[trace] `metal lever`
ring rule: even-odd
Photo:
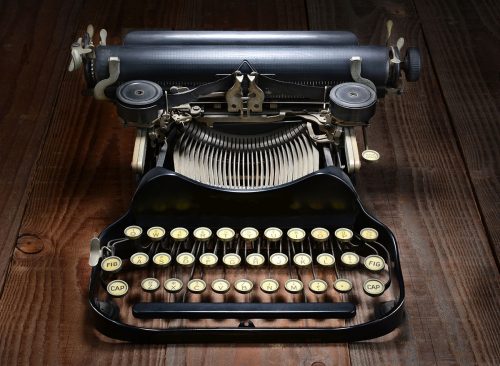
[[[376,162],[380,159],[380,155],[376,150],[370,149],[368,147],[368,139],[366,131],[366,126],[364,126],[363,129],[363,137],[364,141],[365,149],[361,154],[363,159],[368,162]]]
[[[225,98],[226,96],[226,101],[228,105],[228,112],[243,112],[242,89],[241,85],[245,76],[240,71],[236,71],[234,75],[235,75],[235,81],[233,85],[226,93]]]

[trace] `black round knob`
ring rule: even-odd
[[[411,82],[419,79],[421,67],[421,59],[420,54],[418,48],[412,47],[408,47],[403,64],[403,69],[405,73],[406,80]]]
[[[374,115],[375,111],[377,97],[376,92],[367,85],[355,82],[348,82],[336,85],[330,92],[329,96],[330,104],[330,113],[336,118],[343,121],[358,122],[366,122]]]
[[[116,91],[118,113],[125,123],[149,124],[158,118],[160,110],[162,109],[164,92],[160,85],[150,81],[144,80],[134,80],[125,83],[119,86]]]
[[[133,80],[120,85],[117,89],[116,94],[120,103],[131,106],[137,107],[141,106],[142,107],[156,103],[163,95],[163,89],[157,84],[147,80]]]

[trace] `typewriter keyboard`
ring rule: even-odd
[[[168,228],[159,226],[143,227],[133,225],[125,228],[122,236],[108,241],[101,249],[99,296],[114,300],[121,319],[135,325],[155,319],[185,319],[183,326],[196,319],[228,321],[251,319],[255,323],[272,319],[309,319],[313,322],[333,322],[335,326],[343,326],[347,320],[351,325],[377,318],[377,312],[384,311],[384,305],[394,299],[398,283],[391,285],[391,269],[393,261],[387,248],[380,242],[377,230],[367,227],[356,230],[341,227],[291,228],[268,227],[264,228],[197,227],[190,230],[183,227]],[[284,308],[275,304],[296,304]],[[321,302],[328,306],[310,306]]]

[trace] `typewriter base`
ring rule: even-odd
[[[322,303],[310,313],[309,302],[300,316],[300,307],[296,302],[266,303],[252,302],[248,305],[241,302],[227,303],[226,316],[220,316],[220,304],[214,305],[213,309],[205,309],[217,314],[201,314],[198,307],[204,307],[199,303],[168,302],[159,304],[160,311],[155,313],[154,301],[148,305],[150,312],[135,297],[126,313],[122,312],[122,319],[129,319],[128,323],[122,322],[115,300],[106,300],[98,295],[102,279],[100,266],[95,266],[92,271],[89,295],[90,304],[95,314],[96,328],[103,334],[111,338],[138,343],[165,343],[262,342],[271,343],[294,342],[351,342],[380,337],[394,330],[404,319],[404,287],[396,242],[390,230],[365,211],[349,179],[339,169],[328,167],[291,183],[269,189],[243,192],[236,192],[208,186],[191,180],[166,169],[158,168],[151,171],[143,178],[134,197],[130,209],[123,217],[103,231],[100,236],[101,246],[113,238],[119,238],[127,225],[175,227],[184,226],[191,230],[199,226],[216,227],[217,221],[236,228],[244,226],[264,227],[268,224],[284,227],[302,227],[310,229],[319,226],[328,227],[333,222],[356,232],[365,227],[372,227],[379,231],[380,239],[390,257],[389,265],[392,271],[390,288],[393,294],[389,307],[385,302],[371,302],[374,311],[368,319],[357,319],[365,322],[346,321],[347,325],[326,327],[319,322],[313,327],[299,328],[290,323],[291,327],[283,327],[282,319],[336,319],[351,318],[356,313],[354,305],[337,300]],[[196,325],[189,327],[151,327],[152,323],[140,323],[144,319],[221,319],[234,320],[234,327],[220,326],[200,327]],[[115,255],[127,260],[136,250],[131,244],[117,248]],[[254,325],[259,319],[280,319],[276,327]],[[244,218],[230,215],[242,208],[246,208]],[[259,313],[254,310],[260,305],[266,311]],[[171,309],[169,314],[163,312],[162,307]],[[179,309],[176,317],[171,307]],[[299,206],[292,206],[291,202],[300,202]],[[321,197],[321,205],[314,198]],[[294,212],[290,207],[301,207]],[[273,317],[272,312],[281,312]],[[316,202],[309,206],[305,202]],[[367,256],[361,249],[360,255]]]
[[[230,328],[210,328],[156,329],[140,328],[121,324],[106,318],[91,300],[91,305],[95,313],[95,327],[101,333],[110,338],[137,343],[170,343],[174,344],[185,343],[336,343],[361,341],[383,336],[395,330],[404,320],[404,303],[400,302],[397,307],[384,317],[372,322],[350,327],[332,329],[328,328],[257,328],[240,323],[240,327]]]

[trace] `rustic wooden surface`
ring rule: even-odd
[[[499,5],[495,2],[388,1],[368,3],[364,1],[234,1],[230,2],[174,1],[71,2],[48,0],[38,2],[0,1],[1,82],[0,107],[0,364],[244,364],[354,365],[363,364],[500,364],[500,332],[498,250],[499,246],[498,121],[499,78],[498,71]],[[81,96],[82,76],[65,72],[70,42],[90,23],[106,27],[114,42],[129,28],[158,27],[188,29],[353,29],[364,43],[381,44],[384,39],[384,21],[394,19],[396,35],[404,35],[408,44],[420,47],[423,58],[422,79],[417,83],[407,84],[403,97],[389,96],[380,103],[370,132],[371,144],[383,154],[381,163],[363,168],[358,188],[367,207],[394,231],[398,240],[407,291],[407,321],[395,334],[359,344],[317,345],[256,344],[252,345],[141,345],[115,344],[99,340],[89,322],[86,298],[88,279],[88,239],[124,212],[134,189],[134,179],[129,167],[134,131],[120,127],[113,106]]]

